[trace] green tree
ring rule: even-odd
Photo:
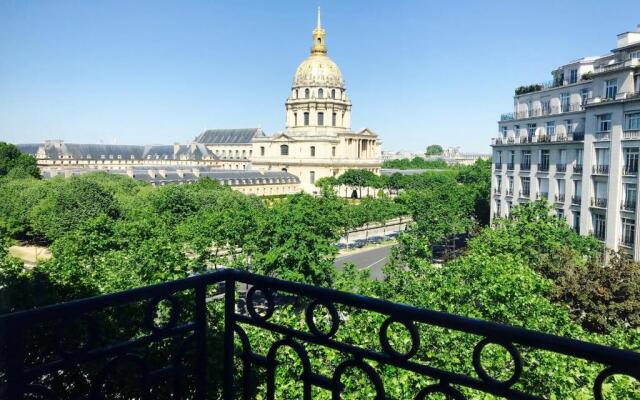
[[[443,154],[444,151],[443,148],[439,145],[434,144],[432,145],[427,146],[426,151],[426,155],[428,156],[435,155],[439,155]]]
[[[10,236],[19,239],[30,239],[35,236],[30,219],[30,211],[47,195],[48,182],[42,180],[30,179],[7,179],[0,182],[0,220],[2,220]]]
[[[557,279],[553,299],[569,305],[573,318],[591,331],[608,333],[618,327],[631,328],[640,328],[640,263],[631,261],[625,254],[610,252],[608,261],[604,264],[597,258],[593,258],[584,266],[576,265],[573,258],[565,258],[563,268]]]
[[[37,233],[52,241],[75,229],[83,222],[103,214],[111,218],[116,218],[121,214],[113,195],[96,183],[83,177],[75,177],[68,179],[55,179],[48,182],[46,195],[32,208],[29,215],[32,228]]]
[[[0,142],[0,178],[4,177],[8,175],[11,178],[20,178],[27,177],[40,178],[40,174],[37,165],[36,160],[33,156],[22,153],[15,145],[9,144],[4,142]]]
[[[335,272],[333,262],[336,252],[335,244],[339,238],[341,230],[343,202],[336,198],[314,197],[304,194],[296,194],[284,202],[276,205],[262,213],[248,250],[256,272],[285,279],[320,285],[329,285]]]
[[[478,159],[473,165],[462,167],[458,172],[456,179],[458,182],[464,184],[468,189],[474,205],[473,214],[481,226],[485,226],[489,224],[490,218],[490,202],[491,180],[491,161]]]
[[[341,175],[337,178],[339,183],[342,185],[350,187],[354,187],[358,189],[358,197],[361,198],[362,196],[362,187],[372,186],[377,184],[377,176],[370,171],[362,169],[351,169],[346,171]]]
[[[461,233],[473,227],[473,221],[470,216],[472,206],[466,194],[466,188],[455,183],[451,185],[447,184],[435,185],[423,190],[407,190],[398,196],[397,201],[406,208],[413,218],[415,224],[412,231],[417,237],[426,239],[428,243],[434,244],[456,234]]]

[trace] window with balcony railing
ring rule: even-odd
[[[556,171],[559,172],[565,172],[566,170],[566,164],[564,163],[557,163],[556,166]]]
[[[627,247],[633,247],[635,238],[635,220],[630,218],[622,218],[622,235],[621,239],[620,244]]]
[[[514,170],[514,163],[507,163],[507,170]]]
[[[548,171],[549,169],[549,163],[538,163],[537,167],[538,169],[538,171]]]
[[[606,237],[606,219],[604,215],[598,213],[594,213],[592,219],[593,217],[593,233],[596,238],[602,241],[604,241]]]
[[[560,202],[564,203],[565,201],[565,194],[563,193],[559,193],[561,194],[556,194],[555,197],[556,202]]]
[[[531,164],[529,163],[521,163],[520,166],[520,170],[523,171],[529,171],[531,166]]]
[[[573,167],[573,172],[576,173],[582,173],[583,169],[583,165],[581,164],[575,164]]]
[[[577,195],[571,197],[571,203],[579,205],[581,202],[581,196]]]

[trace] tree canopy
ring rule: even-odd
[[[432,145],[427,146],[425,154],[428,156],[435,155],[439,155],[443,154],[444,150],[443,150],[442,146],[436,144],[432,144]]]
[[[36,160],[33,156],[23,153],[14,145],[3,142],[0,142],[0,178],[6,177],[13,178],[20,178],[27,177],[40,178],[40,174],[37,165]]]

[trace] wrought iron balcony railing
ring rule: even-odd
[[[506,196],[513,196],[513,190],[511,189],[507,189],[506,194]]]
[[[557,163],[556,166],[556,171],[559,172],[565,172],[566,170],[566,164],[564,163]]]
[[[635,211],[636,209],[636,202],[632,200],[621,201],[621,210],[626,211]]]
[[[429,378],[435,382],[415,389],[417,399],[425,399],[430,394],[441,394],[463,400],[462,388],[506,398],[541,399],[522,390],[523,367],[531,363],[524,356],[533,357],[541,351],[552,352],[601,366],[601,371],[592,383],[594,398],[602,398],[603,382],[613,375],[639,376],[640,354],[633,352],[504,325],[428,310],[338,291],[275,279],[235,270],[227,269],[176,281],[0,316],[0,340],[4,345],[0,367],[4,368],[5,396],[9,399],[35,398],[72,398],[71,390],[81,393],[78,397],[94,399],[107,398],[107,385],[135,389],[136,393],[124,393],[122,398],[180,398],[233,400],[241,389],[243,399],[253,399],[259,378],[266,385],[266,399],[275,398],[277,355],[283,348],[291,349],[300,362],[302,370],[299,379],[306,399],[311,399],[312,387],[325,389],[337,400],[344,389],[343,380],[350,371],[357,369],[367,376],[378,399],[387,398],[379,369],[394,367]],[[421,328],[436,328],[478,336],[469,362],[476,374],[442,369],[419,359]],[[378,333],[379,347],[370,348],[361,343],[346,343],[338,339],[341,325],[346,324],[345,309],[378,314],[383,320]],[[483,364],[482,353],[486,346],[501,346],[511,358],[513,372],[504,380],[493,378]],[[320,346],[343,355],[336,363],[331,376],[324,376],[313,370],[308,348]],[[307,306],[299,310],[305,325],[287,325],[273,316],[294,299]],[[397,350],[388,337],[391,324],[405,328],[409,338],[406,349]],[[257,354],[249,335],[257,330],[269,331],[274,339],[266,343],[268,354]],[[36,335],[47,336],[54,345],[53,350],[32,347]],[[140,330],[123,331],[112,323],[121,320],[142,326]],[[134,369],[119,383],[114,373],[127,364]],[[242,283],[249,287],[243,300],[236,298],[236,285]],[[317,325],[315,313],[321,309],[326,315],[326,326]],[[220,321],[210,315],[212,306],[222,314]],[[75,378],[83,383],[72,387],[65,379]],[[168,351],[169,357],[158,357],[153,351]],[[156,317],[162,308],[167,316],[162,322]],[[123,319],[122,311],[131,311],[131,318]],[[219,369],[212,368],[211,359],[219,361]],[[213,390],[221,386],[221,395]],[[84,336],[77,329],[83,325]],[[210,382],[216,376],[221,382]]]
[[[531,167],[531,164],[529,163],[520,163],[520,170],[523,171],[529,171]]]
[[[549,163],[538,163],[537,167],[538,171],[545,171],[545,172],[549,170]]]
[[[507,166],[507,170],[512,170],[510,171],[514,170],[514,163],[508,163]]]
[[[633,238],[621,238],[619,244],[624,247],[631,248],[634,246],[634,242]]]
[[[581,196],[572,196],[571,199],[571,203],[575,205],[580,205],[581,203]]]
[[[633,164],[629,165],[625,165],[623,168],[623,175],[637,175],[638,171],[638,165],[636,164]]]
[[[564,203],[566,197],[564,193],[560,193],[562,194],[556,194],[555,197],[555,201],[557,202]]]
[[[548,199],[548,192],[540,192],[536,195],[536,199]]]
[[[581,164],[576,164],[574,165],[573,166],[573,173],[582,173],[583,169],[583,165]]]
[[[592,172],[595,174],[607,175],[609,172],[609,165],[601,164],[597,165],[594,165],[593,168]]]
[[[496,170],[502,170],[502,163],[494,163],[495,169]]]
[[[595,197],[591,199],[591,206],[594,207],[602,208],[606,208],[608,203],[608,199],[606,198],[601,198]]]

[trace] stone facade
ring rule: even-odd
[[[573,61],[553,71],[553,81],[518,89],[514,100],[514,111],[501,116],[499,123],[499,136],[493,139],[492,216],[508,216],[512,205],[545,197],[553,204],[556,213],[564,218],[582,235],[592,234],[613,249],[621,249],[636,260],[640,260],[640,235],[636,235],[636,222],[640,217],[638,203],[640,136],[640,26],[637,31],[619,34],[616,49],[609,54],[599,57],[588,57]]]

